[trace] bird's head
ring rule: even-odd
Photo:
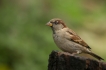
[[[53,18],[55,19],[51,19],[46,25],[50,26],[52,29],[56,31],[57,30],[59,30],[65,28],[66,26],[62,20],[58,18]]]

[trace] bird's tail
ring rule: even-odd
[[[104,59],[97,55],[91,52],[89,53],[87,53],[98,59],[99,60],[104,60]]]

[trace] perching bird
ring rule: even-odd
[[[50,26],[53,32],[53,37],[54,41],[59,48],[65,52],[68,52],[72,54],[78,54],[83,53],[90,54],[91,55],[99,60],[104,60],[104,59],[97,55],[92,52],[91,53],[91,48],[87,45],[88,44],[84,42],[73,30],[69,29],[66,25],[62,20],[58,18],[53,18],[55,19],[51,19],[46,25]]]

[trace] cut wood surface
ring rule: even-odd
[[[106,70],[106,63],[105,63],[101,61],[99,61],[92,59],[84,57],[80,56],[82,57],[78,56],[74,56],[68,53],[64,52],[62,52],[52,51],[49,57],[49,59],[48,70]]]

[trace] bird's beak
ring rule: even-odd
[[[49,26],[52,26],[52,23],[49,22],[45,25]]]

